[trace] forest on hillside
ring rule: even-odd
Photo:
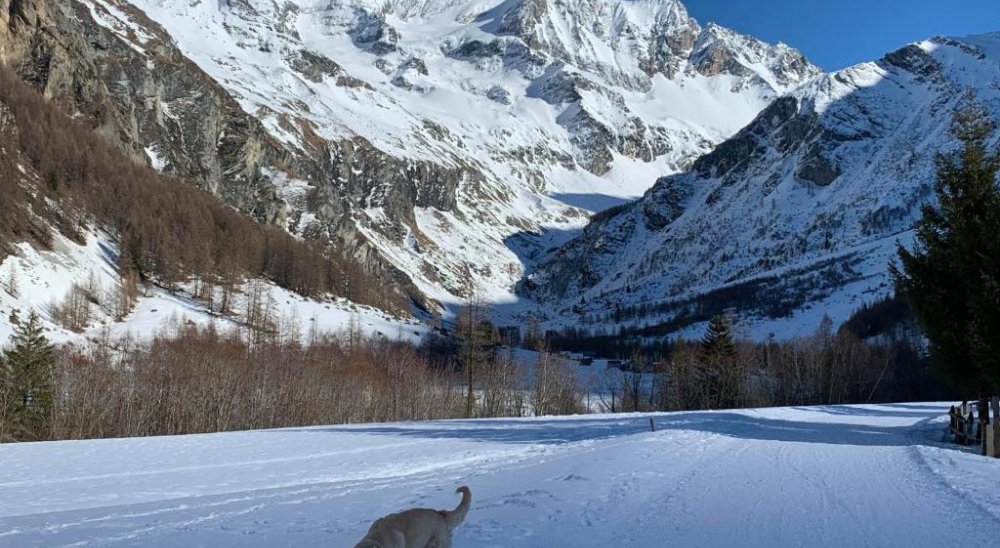
[[[0,260],[19,240],[48,247],[52,229],[80,242],[86,228],[104,230],[113,236],[119,252],[116,265],[124,281],[133,278],[171,288],[182,282],[200,281],[201,296],[213,295],[215,288],[223,288],[223,302],[215,303],[221,313],[227,313],[227,299],[234,287],[249,278],[264,278],[307,297],[334,295],[387,310],[407,312],[411,304],[404,297],[375,284],[357,262],[332,243],[300,241],[278,227],[261,224],[221,203],[207,191],[161,174],[128,158],[101,136],[70,117],[23,82],[10,69],[0,66],[0,145],[7,153],[0,155]]]

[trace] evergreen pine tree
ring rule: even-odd
[[[988,142],[994,126],[985,111],[971,103],[956,115],[951,131],[962,145],[955,153],[938,156],[935,189],[938,205],[926,205],[916,228],[916,247],[911,251],[899,246],[899,265],[892,264],[892,272],[898,293],[908,301],[929,341],[932,360],[941,371],[969,390],[985,395],[1000,388],[1000,243],[996,240],[1000,230],[1000,193],[997,188],[997,175],[1000,170],[1000,154],[990,150]]]
[[[730,322],[725,316],[720,314],[712,318],[702,341],[702,348],[706,358],[732,357],[735,353],[735,345],[732,334]]]
[[[8,433],[21,440],[36,440],[46,437],[53,400],[53,375],[54,359],[53,346],[43,334],[39,316],[33,310],[26,321],[21,324],[12,337],[13,346],[3,354],[0,388],[3,392],[7,408],[4,414],[9,424],[6,429]]]
[[[729,319],[723,315],[716,315],[710,322],[702,341],[702,358],[704,366],[703,399],[703,405],[708,408],[718,408],[731,407],[735,405],[738,388],[735,384],[739,381],[734,377],[734,361],[736,350]]]

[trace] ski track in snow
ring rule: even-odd
[[[0,546],[271,546],[294,545],[352,546],[377,516],[413,506],[449,508],[457,504],[456,485],[471,485],[474,504],[465,524],[455,532],[455,546],[943,546],[955,543],[992,546],[1000,527],[1000,463],[943,443],[944,404],[897,404],[657,414],[657,433],[648,432],[648,415],[615,415],[318,427],[191,436],[0,445]]]

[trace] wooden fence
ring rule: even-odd
[[[988,399],[986,409],[980,409],[978,403],[963,403],[957,406],[952,406],[949,411],[950,423],[950,431],[954,436],[955,443],[965,445],[980,444],[982,454],[989,457],[1000,458],[1000,396]]]

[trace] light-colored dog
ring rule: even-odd
[[[451,548],[451,532],[463,522],[471,504],[471,493],[468,487],[462,486],[455,491],[462,494],[462,499],[458,506],[452,511],[421,508],[407,510],[402,512],[388,515],[375,521],[363,539],[354,548]]]

